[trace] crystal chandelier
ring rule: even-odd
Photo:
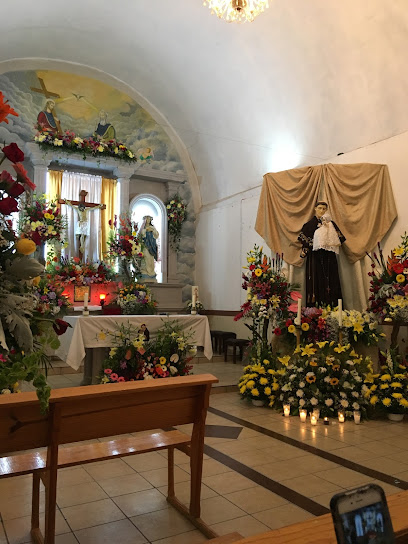
[[[204,0],[203,4],[208,6],[211,9],[211,13],[222,19],[226,20],[228,22],[251,22],[261,13],[267,8],[269,7],[269,0]]]

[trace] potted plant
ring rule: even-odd
[[[269,360],[266,359],[261,362],[257,362],[244,367],[244,375],[240,378],[238,386],[241,397],[250,400],[256,406],[260,406],[267,405],[271,407],[274,405],[279,389],[279,383],[278,379],[279,373],[273,366]]]
[[[381,372],[377,374],[372,374],[367,377],[367,383],[368,389],[366,396],[371,406],[387,414],[388,419],[392,421],[402,421],[408,409],[408,377],[407,368],[397,350],[391,349],[384,353],[381,353],[382,359]]]

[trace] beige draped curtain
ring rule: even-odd
[[[61,198],[62,182],[63,171],[48,170],[48,189],[47,193],[51,199],[57,198]]]
[[[348,308],[365,309],[368,292],[367,266],[364,261],[365,253],[371,251],[387,232],[397,215],[388,169],[386,165],[361,163],[346,165],[328,164],[301,168],[275,173],[269,173],[264,176],[255,229],[273,251],[284,254],[284,260],[295,267],[302,267],[303,261],[300,257],[300,243],[296,240],[303,225],[313,216],[316,200],[324,200],[328,202],[330,214],[347,239],[342,248],[339,266],[344,298]],[[291,279],[297,281],[302,280],[302,275],[294,269],[290,269]]]
[[[100,252],[103,259],[103,255],[107,250],[107,243],[110,229],[109,220],[114,221],[114,219],[116,208],[116,196],[117,180],[102,177],[102,183],[101,202],[106,205],[106,209],[101,211],[101,243]]]

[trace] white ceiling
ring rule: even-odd
[[[204,205],[259,185],[265,172],[327,161],[338,153],[352,150],[405,131],[408,127],[408,73],[406,62],[408,47],[408,0],[270,0],[270,9],[250,24],[240,25],[228,24],[212,16],[201,0],[123,0],[119,2],[87,0],[71,0],[63,3],[47,0],[15,0],[4,17],[0,37],[0,61],[18,58],[47,58],[78,63],[98,69],[121,80],[141,94],[166,117],[186,146],[200,180],[200,193]]]

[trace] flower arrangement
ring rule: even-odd
[[[345,411],[347,417],[351,417],[355,410],[365,414],[368,403],[364,395],[368,388],[364,382],[366,375],[372,373],[371,359],[359,357],[350,344],[343,345],[333,342],[324,341],[316,344],[309,344],[301,346],[295,350],[292,356],[288,355],[278,358],[285,368],[285,373],[281,375],[280,382],[281,386],[279,400],[284,404],[291,404],[291,413],[298,413],[299,409],[305,409],[309,411],[319,407],[322,416],[336,416],[339,409]]]
[[[147,343],[144,333],[131,325],[120,324],[116,330],[108,333],[112,338],[112,347],[109,353],[109,358],[103,363],[103,373],[101,377],[101,383],[110,383],[140,380],[155,379],[189,374],[191,367],[189,363],[195,354],[195,347],[189,343],[189,339],[181,330],[177,323],[167,323],[157,332],[157,340]]]
[[[197,300],[194,308],[197,312],[199,312],[205,309],[203,303],[202,305],[201,301]],[[193,309],[192,302],[190,299],[186,304],[186,309],[189,313]]]
[[[334,340],[338,338],[339,330],[339,314],[338,309],[332,310],[329,307],[325,308],[307,307],[302,309],[300,338],[302,344],[314,343],[326,340]],[[354,347],[359,341],[368,346],[377,344],[380,338],[386,335],[377,331],[378,323],[374,314],[370,312],[361,312],[354,310],[342,310],[342,325],[343,341],[348,342]],[[296,346],[296,328],[294,324],[295,315],[293,313],[289,318],[273,331],[275,335],[280,336],[290,345]]]
[[[108,249],[107,256],[111,259],[119,259],[123,266],[123,269],[129,281],[136,279],[140,273],[141,261],[143,258],[143,244],[137,223],[133,222],[129,213],[124,213],[119,216],[119,219],[116,215],[114,221],[109,220],[109,224],[111,228],[108,240]]]
[[[381,411],[394,414],[405,414],[408,410],[408,371],[407,364],[403,363],[396,350],[391,349],[382,354],[382,364],[380,373],[368,375],[366,379],[367,389],[365,393],[365,397],[371,406]]]
[[[151,291],[145,284],[131,283],[122,287],[119,291],[116,303],[121,309],[123,314],[128,315],[145,315],[157,313],[157,303],[153,298]]]
[[[85,161],[87,155],[91,155],[95,157],[101,157],[106,156],[122,160],[131,163],[138,161],[136,155],[122,143],[114,139],[107,141],[91,138],[81,138],[72,131],[67,130],[64,134],[56,135],[46,131],[43,131],[41,126],[37,126],[38,131],[33,140],[44,150],[55,147],[60,148],[69,153],[81,153]],[[139,160],[146,160],[141,154]]]
[[[21,235],[34,241],[38,245],[45,242],[52,243],[64,243],[64,234],[66,230],[67,224],[65,216],[61,214],[61,209],[58,204],[57,200],[47,201],[45,194],[37,197],[34,194],[32,203],[25,206],[19,221],[19,230]]]
[[[167,216],[168,222],[168,230],[170,237],[170,245],[175,251],[179,250],[180,241],[181,237],[181,231],[183,223],[186,221],[188,213],[187,212],[187,205],[181,198],[177,193],[166,203]]]
[[[116,276],[115,272],[109,264],[103,261],[99,262],[88,262],[82,263],[78,257],[68,258],[63,257],[59,260],[48,261],[46,271],[48,279],[55,283],[62,285],[88,285],[98,283],[107,283],[113,281]]]
[[[369,310],[376,314],[378,318],[388,321],[408,322],[408,235],[405,233],[402,237],[400,245],[392,250],[386,265],[384,260],[382,250],[378,244],[379,256],[374,252],[374,258],[369,255],[372,261],[371,265],[372,269],[369,273],[371,280],[369,303]]]
[[[38,278],[38,281],[34,281],[32,282],[38,284],[34,286],[34,294],[37,299],[37,303],[35,309],[35,311],[44,316],[56,316],[58,313],[59,317],[65,314],[70,305],[69,301],[63,294],[64,287],[50,281],[46,278]]]
[[[240,378],[238,386],[241,397],[253,401],[262,401],[271,407],[274,406],[276,400],[279,394],[280,385],[279,380],[279,376],[286,371],[274,369],[269,360],[265,359],[262,363],[258,362],[248,365],[244,369],[244,375]]]

